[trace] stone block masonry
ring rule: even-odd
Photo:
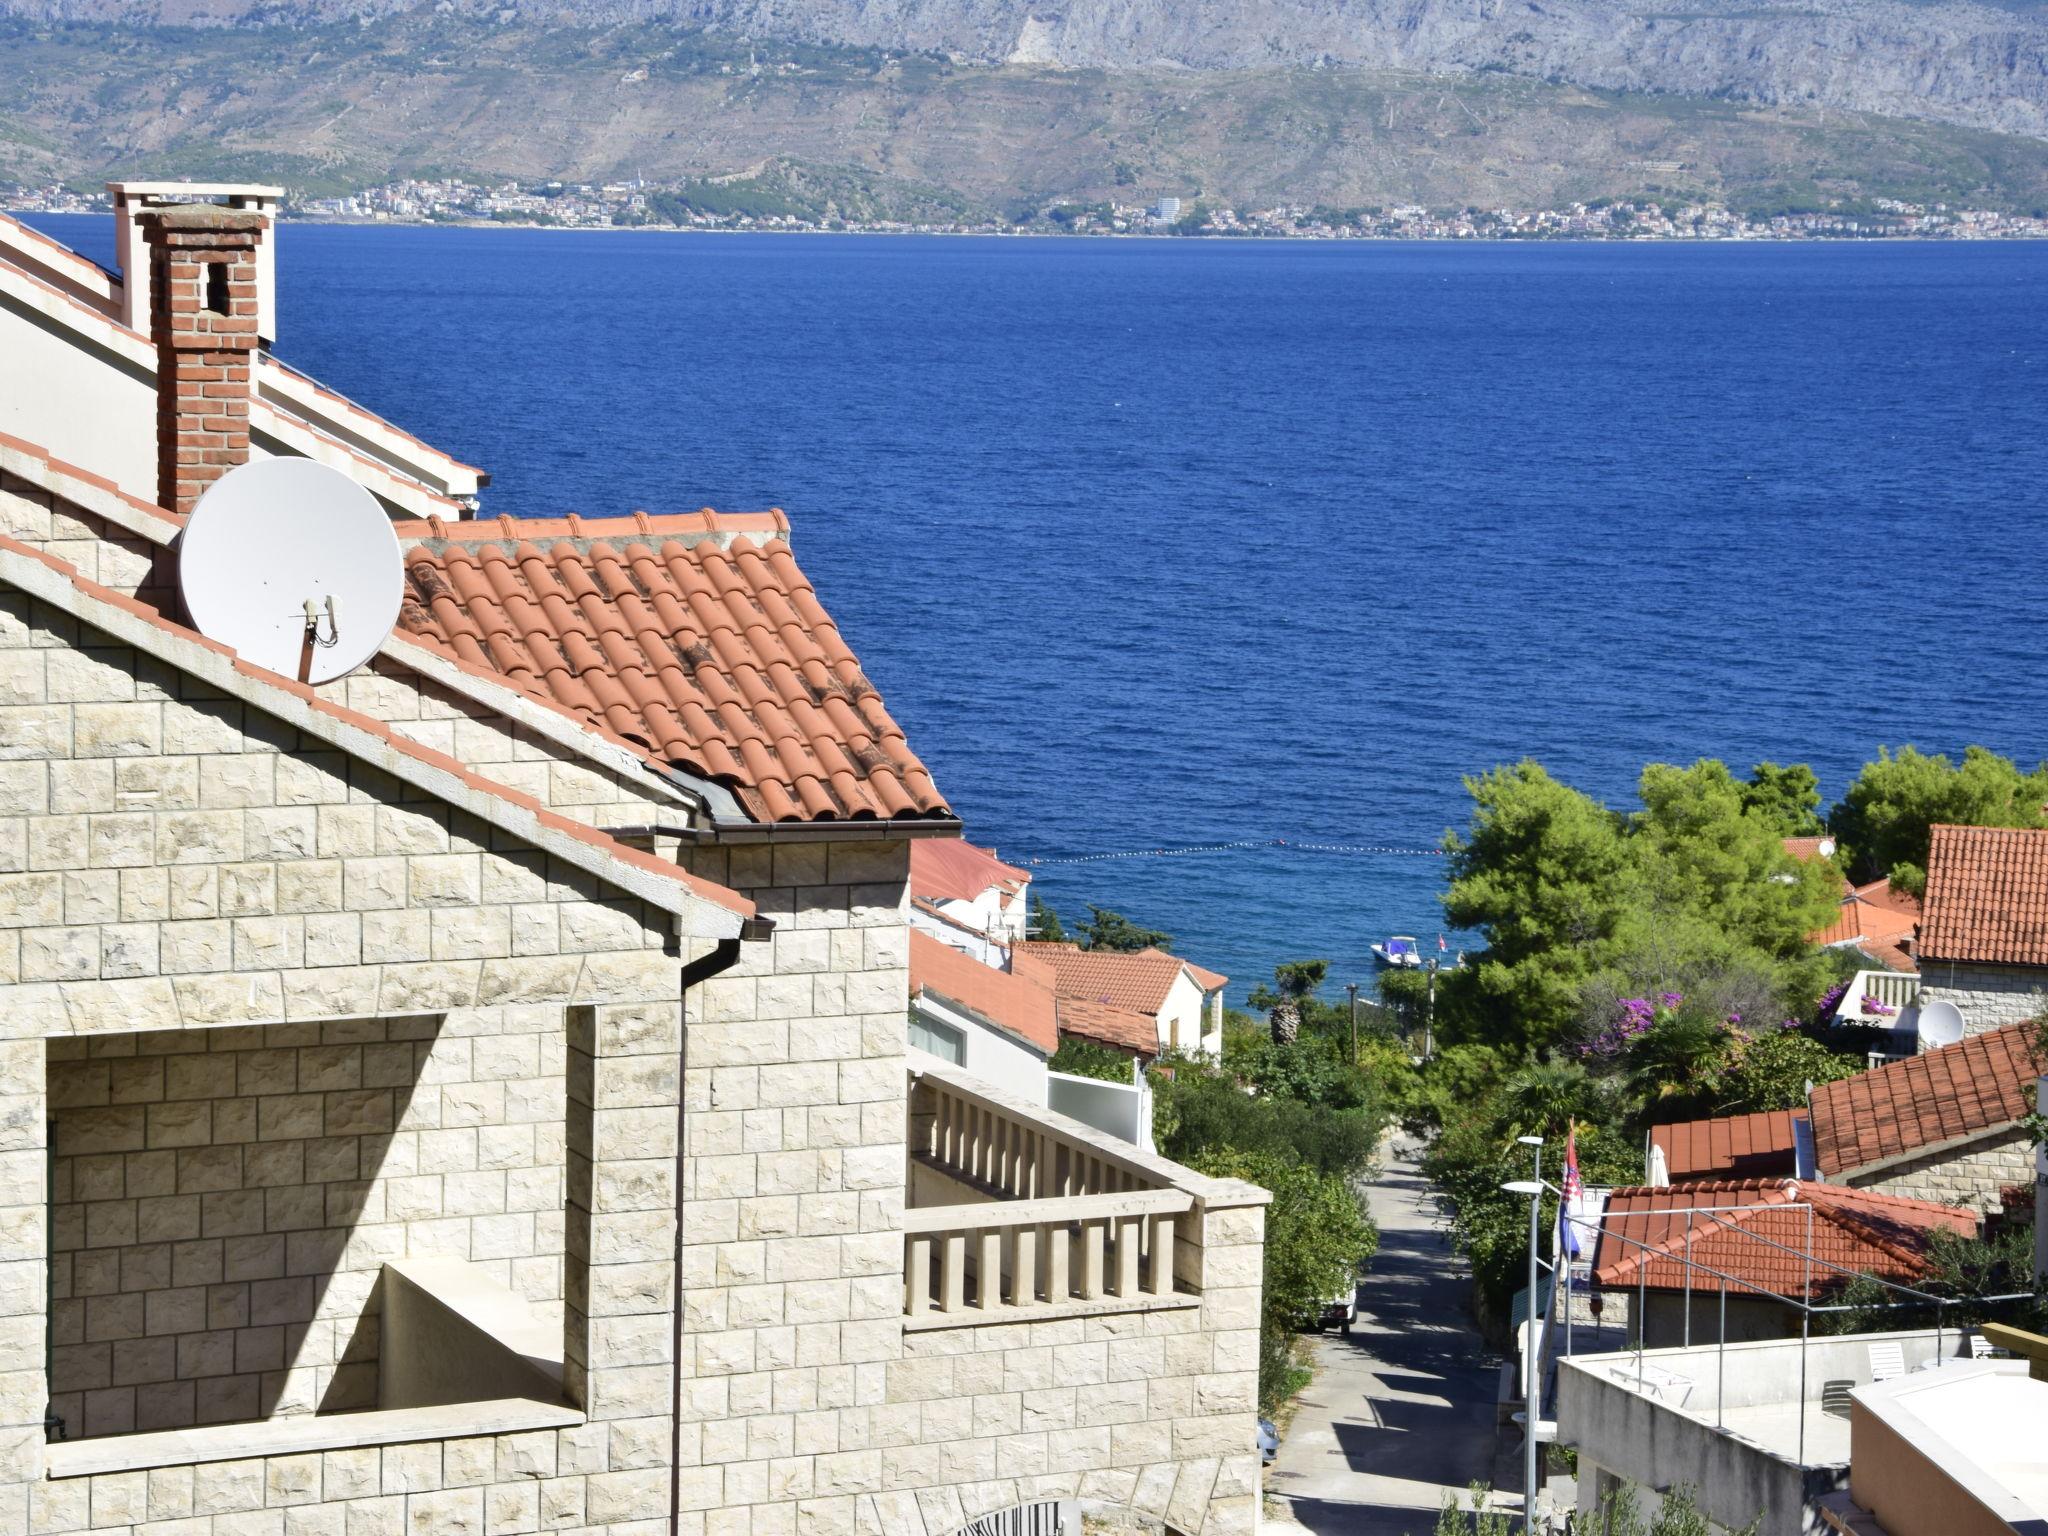
[[[1869,1171],[1844,1174],[1843,1182],[1897,1196],[1967,1207],[1983,1214],[2001,1209],[2000,1190],[2034,1182],[2034,1140],[2024,1127],[2012,1127],[1963,1145],[1951,1147]]]
[[[1937,999],[1952,1003],[1963,1016],[1966,1034],[1980,1033],[2039,1017],[2048,1005],[2048,969],[1929,961],[1922,969],[1920,999],[1922,1003]]]
[[[560,1322],[564,1160],[563,1039],[559,1010],[470,1010],[457,1017],[158,1032],[50,1041],[49,1097],[54,1128],[51,1259],[52,1406],[71,1438],[377,1406],[380,1267],[386,1258],[434,1254],[468,1259]]]

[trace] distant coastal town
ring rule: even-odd
[[[750,174],[663,183],[633,180],[603,183],[403,178],[344,195],[314,196],[287,191],[279,216],[301,222],[589,229],[962,234],[1039,234],[1317,239],[1482,240],[2048,239],[2048,213],[2021,214],[1879,198],[1827,210],[1739,211],[1717,202],[1662,196],[1594,200],[1545,209],[1446,209],[1412,205],[1343,208],[1291,203],[1253,210],[1198,196],[1159,196],[1145,203],[1049,201],[1005,215],[935,209],[900,218],[841,207],[832,196]],[[106,197],[61,186],[0,188],[0,206],[16,214],[105,212]]]

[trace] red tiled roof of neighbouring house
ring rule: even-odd
[[[1938,825],[1932,828],[1926,882],[1925,913],[1918,950],[1923,966],[1932,960],[2048,967],[2048,831]]]
[[[1728,1177],[1789,1176],[1796,1172],[1794,1122],[1806,1118],[1803,1111],[1784,1110],[1688,1121],[1655,1126],[1649,1131],[1652,1144],[1664,1150],[1668,1174],[1673,1181],[1712,1176]]]
[[[1786,852],[1802,862],[1831,857],[1836,849],[1835,839],[1824,834],[1816,836],[1785,837],[1781,841]]]
[[[1594,1282],[1604,1287],[1681,1290],[1689,1283],[1696,1292],[1715,1293],[1726,1280],[1729,1291],[1801,1297],[1809,1282],[1816,1297],[1836,1290],[1855,1273],[1867,1272],[1887,1281],[1910,1283],[1926,1274],[1931,1233],[1942,1230],[1974,1236],[1979,1222],[1972,1211],[1830,1184],[1771,1179],[1707,1180],[1653,1187],[1614,1189],[1593,1257]],[[1712,1211],[1687,1212],[1689,1207],[1718,1207]]]
[[[1886,879],[1847,889],[1834,922],[1808,936],[1809,941],[1824,946],[1848,945],[1897,947],[1911,938],[1921,919],[1920,901],[1908,893],[1893,890]]]
[[[1158,1027],[1155,1018],[1137,1011],[1090,999],[1061,995],[1056,1002],[1059,1032],[1126,1050],[1149,1059],[1159,1055]]]
[[[930,993],[1051,1054],[1058,1048],[1058,1024],[1053,993],[1037,981],[988,966],[937,939],[913,928],[908,942],[911,995]]]
[[[2032,1024],[2021,1023],[1981,1033],[1814,1089],[1810,1101],[1817,1164],[1822,1174],[1832,1177],[1978,1136],[2013,1124],[2031,1112],[2034,1082],[2048,1067]]]
[[[408,549],[400,629],[433,649],[492,672],[663,758],[728,786],[755,819],[768,822],[947,817],[946,805],[780,538],[648,542],[641,518],[577,520],[579,536],[542,544],[530,541],[471,543],[457,527]]]
[[[1227,985],[1229,979],[1227,975],[1210,971],[1190,961],[1182,961],[1183,965],[1204,992],[1216,991]]]
[[[1031,941],[1016,947],[1046,962],[1056,974],[1055,989],[1061,996],[1088,999],[1156,1017],[1186,965],[1180,958],[1156,949],[1140,951],[1083,950],[1075,944]]]
[[[1031,874],[1004,862],[992,851],[961,840],[932,838],[913,841],[910,856],[910,886],[913,896],[934,902],[952,900],[973,902],[991,887],[1004,891],[1003,907],[1029,884]]]

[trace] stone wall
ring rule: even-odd
[[[2048,969],[1988,966],[1926,961],[1922,967],[1920,999],[1923,1004],[1936,998],[1952,1003],[1962,1013],[1966,1035],[1980,1033],[2037,1017],[2048,1003]]]
[[[434,1255],[467,1259],[559,1321],[563,1241],[563,1043],[559,1010],[494,1010],[435,1018],[140,1033],[49,1042],[54,1135],[52,1234],[52,1406],[74,1437],[376,1406],[380,1266],[387,1257]]]
[[[1999,1189],[2016,1184],[2030,1184],[2034,1176],[2033,1142],[2024,1128],[2014,1127],[1961,1146],[1952,1147],[1865,1173],[1852,1171],[1841,1176],[1842,1183],[1895,1195],[1967,1207],[1983,1213],[2000,1209]]]

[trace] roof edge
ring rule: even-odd
[[[691,937],[735,938],[756,907],[744,896],[638,851],[552,811],[527,796],[470,772],[454,759],[411,742],[376,721],[320,699],[312,689],[240,659],[233,651],[158,615],[143,604],[88,581],[66,562],[0,535],[0,578],[119,640],[362,761],[368,762],[605,882],[678,918],[677,931]]]

